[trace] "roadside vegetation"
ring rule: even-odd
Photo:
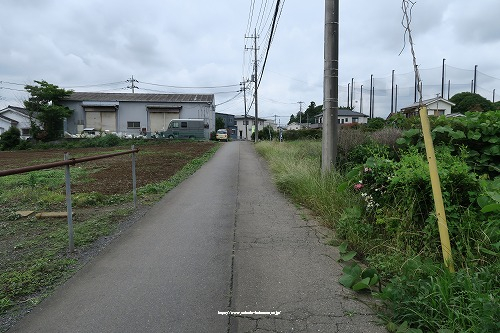
[[[189,147],[196,147],[196,152],[181,142],[163,142],[168,146],[174,146],[168,158],[176,163],[171,177],[164,180],[157,176],[159,172],[166,173],[173,166],[164,162],[157,167],[150,162],[148,172],[154,173],[147,184],[137,189],[139,205],[138,211],[133,209],[133,198],[131,192],[114,194],[86,190],[93,181],[97,167],[84,163],[71,168],[72,187],[83,189],[72,194],[73,210],[77,212],[73,218],[75,251],[68,253],[68,229],[66,218],[36,218],[33,214],[26,217],[21,216],[20,211],[65,211],[64,168],[59,168],[37,171],[16,175],[0,177],[0,282],[0,332],[4,331],[19,316],[38,303],[58,285],[85,264],[90,257],[134,219],[135,214],[142,214],[148,206],[158,201],[166,193],[192,174],[214,154],[220,145],[206,142],[189,142]],[[112,135],[107,135],[100,138],[67,141],[57,144],[42,143],[32,147],[49,150],[54,149],[84,147],[112,147],[116,151],[129,149],[133,143],[141,148],[138,157],[148,161],[165,159],[165,153],[159,155],[162,149],[157,140],[124,140]],[[51,161],[30,161],[21,164],[44,164]],[[110,182],[120,181],[110,175]],[[155,145],[153,149],[145,149],[149,145]],[[96,155],[98,150],[92,151],[90,155]]]
[[[346,264],[340,283],[355,290],[370,291],[383,302],[380,311],[390,332],[500,332],[500,264],[499,260],[500,236],[500,111],[466,113],[465,117],[447,118],[432,118],[431,123],[456,273],[449,273],[443,262],[427,163],[420,126],[419,119],[392,118],[388,121],[377,120],[368,125],[351,128],[345,127],[340,129],[339,150],[336,170],[326,175],[320,174],[321,142],[317,140],[305,140],[278,142],[259,142],[256,147],[259,153],[268,160],[278,186],[295,201],[311,210],[328,226],[335,230],[337,239],[331,243],[341,244],[341,254]],[[354,256],[369,268],[362,270],[359,265],[351,260]]]

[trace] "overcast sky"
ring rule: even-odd
[[[0,0],[0,108],[10,105],[21,106],[26,94],[20,91],[25,84],[33,84],[33,80],[41,80],[78,91],[98,91],[131,92],[126,81],[134,76],[137,93],[165,92],[216,93],[217,113],[244,114],[243,93],[237,96],[240,82],[251,74],[253,50],[244,50],[253,46],[253,39],[249,38],[257,28],[259,51],[259,75],[276,0],[140,0]],[[423,70],[424,98],[435,97],[441,90],[441,62],[446,58],[446,82],[451,81],[454,92],[470,90],[474,66],[478,66],[477,90],[491,100],[493,89],[500,88],[500,19],[500,0],[420,0],[414,5],[412,27],[418,65]],[[409,45],[400,53],[404,46],[404,29],[401,25],[402,13],[400,0],[340,0],[340,60],[339,65],[340,105],[347,105],[347,86],[354,79],[355,93],[353,104],[360,112],[360,85],[364,86],[363,113],[368,114],[370,75],[374,76],[377,90],[375,116],[386,117],[390,110],[391,73],[394,69],[401,96],[398,103],[399,108],[412,101],[412,61]],[[312,101],[322,105],[323,91],[324,0],[281,0],[283,5],[259,90],[259,116],[268,117],[277,115],[282,124],[288,122],[289,116],[299,110],[299,101],[304,101],[304,109]],[[208,87],[216,88],[183,89],[174,87]],[[252,91],[246,95],[250,104]]]

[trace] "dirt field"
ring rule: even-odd
[[[138,146],[139,152],[136,156],[136,167],[137,187],[141,187],[147,184],[159,182],[169,178],[192,159],[202,155],[214,146],[214,142],[168,141],[152,145]],[[77,164],[76,167],[91,168],[93,181],[82,184],[72,185],[72,192],[96,192],[106,194],[122,194],[132,190],[131,161],[131,154]],[[58,149],[35,151],[24,151],[0,152],[0,170],[5,170],[63,160],[65,150],[69,153],[72,158],[105,154],[130,149],[130,147],[113,147],[111,148],[92,148]]]

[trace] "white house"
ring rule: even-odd
[[[256,122],[254,116],[247,115],[246,118],[243,114],[239,116],[235,116],[235,118],[238,134],[238,138],[244,140],[251,140],[251,136],[254,130]],[[258,127],[259,131],[266,126],[266,119],[258,118]]]
[[[303,126],[300,124],[295,122],[291,122],[293,123],[288,124],[286,128],[286,130],[300,130]]]
[[[94,128],[99,131],[107,131],[125,135],[137,135],[165,131],[171,119],[204,119],[206,128],[204,137],[209,138],[209,133],[215,130],[215,107],[213,94],[153,94],[131,93],[109,93],[75,92],[70,96],[64,99],[59,104],[66,106],[74,111],[65,124],[65,131],[75,135],[82,132],[84,128]]]
[[[21,134],[21,138],[26,139],[30,137],[30,133],[31,123],[29,114],[27,110],[23,108],[19,107],[12,106],[8,106],[0,111],[0,134],[8,130],[12,126],[16,127],[20,130]]]
[[[445,116],[451,115],[451,109],[455,104],[441,97],[430,99],[421,101],[423,105],[427,107],[427,111],[429,116],[436,116],[447,115]],[[419,115],[419,108],[420,104],[418,102],[406,107],[401,109],[401,113],[407,118]]]
[[[338,124],[350,124],[355,123],[364,124],[368,122],[369,116],[362,113],[353,111],[349,109],[340,108],[338,111]],[[323,112],[315,117],[315,124],[311,124],[311,128],[322,128],[323,120]]]

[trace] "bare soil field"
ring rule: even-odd
[[[213,147],[214,142],[168,141],[150,145],[138,146],[139,151],[136,155],[136,167],[137,187],[141,187],[147,184],[160,182],[168,179],[191,160],[204,154]],[[92,181],[72,186],[72,192],[96,192],[104,194],[121,194],[131,191],[132,185],[131,168],[132,170],[131,154],[107,158],[75,165],[77,167],[92,168]],[[59,161],[63,161],[64,153],[68,152],[72,158],[109,154],[120,150],[125,151],[131,147],[111,147],[109,148],[88,148],[58,149],[31,151],[8,151],[0,152],[0,170],[5,170]]]

